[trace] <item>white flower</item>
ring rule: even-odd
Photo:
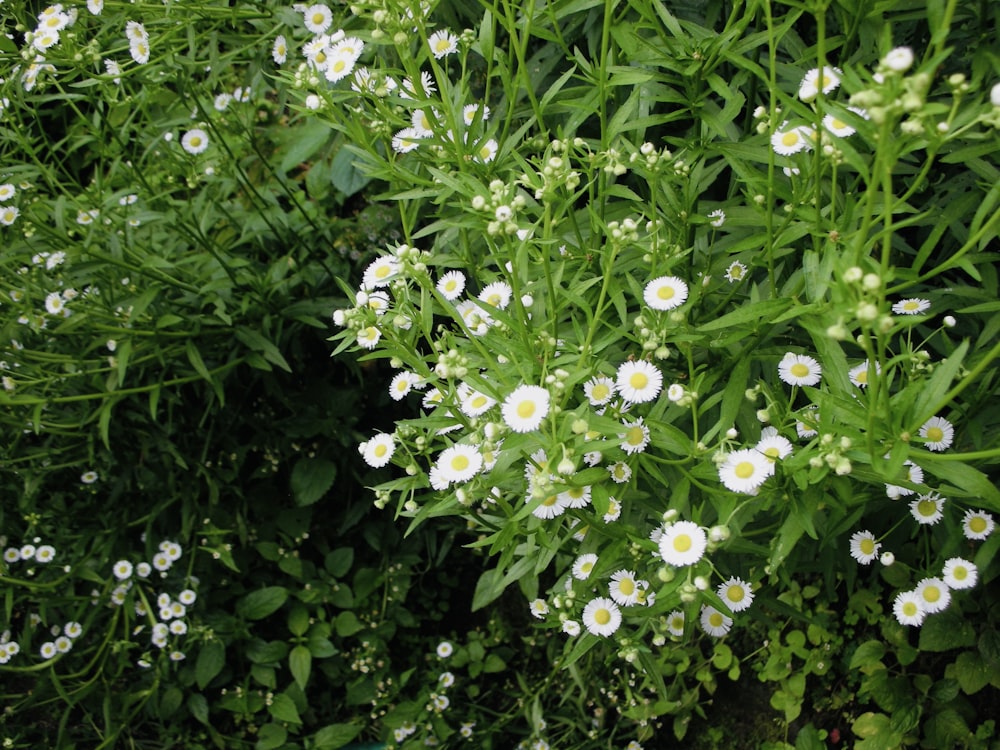
[[[618,369],[616,381],[616,389],[623,399],[630,403],[642,403],[654,400],[662,388],[663,377],[661,372],[650,362],[642,360],[624,362]]]
[[[866,360],[861,363],[851,368],[848,372],[849,379],[856,387],[865,388],[868,384],[868,379],[869,361]],[[880,364],[876,361],[874,369],[876,375],[881,374],[881,369]]]
[[[275,39],[272,48],[272,57],[275,63],[279,65],[285,63],[287,56],[287,43],[286,38],[282,35],[278,35]]]
[[[486,304],[501,310],[505,309],[508,305],[511,299],[512,291],[510,285],[505,282],[497,281],[489,284],[481,290],[477,298]]]
[[[720,585],[717,590],[717,594],[722,601],[727,605],[732,612],[739,612],[748,608],[753,601],[754,595],[749,584],[738,577],[732,577]]]
[[[113,567],[113,573],[116,578],[120,580],[125,580],[131,577],[133,570],[132,564],[126,560],[119,560]]]
[[[677,567],[692,565],[701,559],[707,547],[707,537],[703,529],[695,523],[688,521],[678,521],[664,529],[658,540],[660,555],[666,563]]]
[[[473,153],[476,160],[482,163],[488,163],[494,160],[498,151],[498,142],[494,139],[490,138],[478,145]]]
[[[631,454],[643,452],[649,444],[650,440],[650,432],[649,428],[640,417],[634,421],[626,421],[623,425],[625,432],[618,435],[622,442],[620,446],[626,453]]]
[[[762,454],[772,463],[776,460],[783,460],[792,453],[793,447],[790,441],[778,434],[777,429],[771,426],[763,428],[761,438],[755,446],[755,450]]]
[[[941,578],[923,578],[917,585],[914,591],[921,600],[922,606],[927,614],[933,614],[942,611],[947,608],[951,600],[950,589]]]
[[[922,494],[915,500],[910,503],[909,507],[912,515],[918,523],[926,525],[933,525],[940,521],[943,516],[943,507],[946,499],[935,493]]]
[[[777,154],[786,156],[791,155],[810,148],[814,137],[812,129],[806,126],[800,126],[784,130],[779,129],[771,137],[772,148]]]
[[[710,221],[711,226],[718,228],[724,225],[726,217],[725,212],[721,209],[716,209],[709,213],[708,217]]]
[[[467,481],[473,477],[483,468],[483,456],[474,446],[462,444],[455,444],[444,450],[439,456],[436,465],[442,478],[448,483],[461,482]]]
[[[611,598],[618,604],[624,606],[630,606],[636,603],[639,599],[640,591],[640,587],[635,577],[634,572],[622,569],[612,574],[609,586]]]
[[[584,392],[590,404],[594,406],[602,406],[608,403],[614,395],[616,388],[614,380],[605,376],[598,375],[593,377],[584,384]]]
[[[437,282],[436,288],[447,300],[452,301],[460,297],[465,288],[466,282],[466,278],[465,274],[457,270],[447,271]]]
[[[502,419],[513,431],[521,433],[530,432],[539,428],[542,422],[549,412],[550,404],[550,394],[544,387],[531,385],[521,385],[508,395],[501,408]]]
[[[736,492],[751,494],[767,480],[774,472],[774,464],[759,451],[752,449],[742,449],[726,455],[725,459],[719,466],[718,471],[720,480],[727,489]]]
[[[893,304],[892,311],[899,315],[915,315],[920,314],[930,309],[931,305],[929,300],[918,298],[909,298],[900,300]]]
[[[365,461],[368,465],[377,468],[387,465],[393,456],[395,449],[394,434],[386,433],[379,433],[359,446]]]
[[[313,34],[322,34],[331,26],[333,19],[332,12],[327,6],[320,4],[314,4],[304,9],[303,13],[305,26]]]
[[[457,51],[457,38],[453,33],[446,29],[434,32],[430,37],[428,41],[430,49],[436,59],[440,59],[445,56],[453,53]]]
[[[977,579],[977,568],[973,563],[961,558],[955,557],[947,560],[944,565],[942,574],[942,578],[949,588],[956,590],[971,588],[975,586]]]
[[[949,421],[939,416],[934,416],[922,425],[919,431],[919,436],[926,440],[925,447],[932,451],[943,451],[950,447],[953,441],[954,435],[954,427]]]
[[[778,370],[780,379],[787,384],[802,386],[814,386],[820,382],[822,369],[819,363],[812,357],[791,352],[787,352],[779,363]]]
[[[444,659],[450,657],[454,651],[453,646],[449,641],[441,641],[436,648],[436,653],[438,657]]]
[[[604,597],[598,597],[588,602],[583,611],[582,618],[584,626],[592,634],[604,637],[612,635],[620,626],[622,618],[619,608],[612,600]]]
[[[644,290],[644,300],[651,309],[664,311],[673,309],[680,306],[688,299],[688,286],[682,279],[672,276],[663,276],[652,280],[646,286]]]
[[[923,605],[921,597],[917,595],[913,590],[909,592],[902,592],[897,595],[893,604],[893,612],[899,622],[904,625],[911,626],[918,626],[922,624],[926,614]]]
[[[731,628],[733,620],[713,607],[707,605],[703,605],[700,617],[700,623],[704,631],[709,635],[715,637],[721,637],[727,634]]]
[[[402,267],[400,263],[388,256],[380,256],[370,263],[363,274],[362,284],[367,289],[371,289],[388,286],[392,279],[401,271]]]
[[[572,566],[572,573],[573,577],[579,580],[585,580],[589,577],[595,566],[598,560],[598,556],[593,553],[586,553],[577,557]]]
[[[547,603],[544,599],[537,598],[530,603],[530,611],[533,616],[538,619],[544,619],[549,612],[549,607]]]
[[[411,127],[407,127],[400,130],[393,135],[391,146],[398,153],[407,153],[417,148],[421,137],[418,131]]]
[[[194,156],[203,152],[208,148],[209,140],[207,133],[198,127],[185,133],[181,140],[183,149]]]
[[[344,40],[335,45],[329,50],[327,63],[325,67],[325,76],[328,81],[333,82],[339,81],[351,74],[360,53],[359,47],[350,45],[348,40]]]
[[[881,66],[897,73],[901,73],[906,71],[914,64],[914,55],[912,49],[908,47],[897,47],[885,55],[881,62]]]
[[[798,94],[803,101],[811,101],[817,96],[820,90],[825,94],[830,93],[840,85],[840,75],[842,71],[825,65],[821,74],[819,68],[814,68],[808,71],[801,81]]]
[[[995,527],[995,525],[992,515],[983,511],[968,509],[962,518],[963,532],[965,537],[972,540],[984,540],[991,534]]]
[[[878,556],[878,552],[881,545],[870,531],[865,530],[856,532],[850,537],[850,554],[858,563],[867,565],[873,562]]]
[[[847,123],[841,120],[831,113],[824,116],[822,123],[824,128],[830,133],[835,136],[843,138],[852,135],[856,132],[854,128]]]
[[[565,620],[562,625],[562,629],[564,633],[572,637],[578,636],[581,631],[581,627],[578,621],[572,620]]]

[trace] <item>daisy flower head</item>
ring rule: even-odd
[[[126,36],[130,42],[148,41],[148,34],[141,22],[131,21],[126,22]]]
[[[840,75],[842,71],[837,68],[824,66],[822,71],[818,68],[813,68],[806,73],[800,84],[798,94],[803,101],[809,102],[816,98],[820,91],[825,94],[829,94],[840,85]]]
[[[190,154],[195,155],[202,153],[208,148],[209,140],[207,133],[203,129],[195,128],[185,133],[181,140],[182,147]]]
[[[818,426],[818,415],[814,407],[807,407],[806,418],[797,420],[795,425],[797,436],[802,439],[808,439],[817,436],[819,431],[815,428]]]
[[[731,629],[733,622],[732,618],[725,615],[709,605],[703,605],[700,617],[700,623],[704,631],[709,635],[716,638],[725,636]]]
[[[389,433],[379,433],[359,446],[364,460],[368,465],[374,468],[379,468],[387,465],[393,456],[395,449],[395,443],[393,434]]]
[[[865,565],[871,564],[877,557],[881,544],[870,531],[865,530],[856,532],[850,537],[850,555],[859,563]]]
[[[553,492],[545,496],[542,500],[532,511],[532,515],[538,518],[545,520],[557,517],[563,514],[568,507],[568,505],[562,494]]]
[[[968,509],[964,515],[962,521],[963,533],[966,538],[972,540],[984,540],[993,532],[995,525],[992,515],[984,511]]]
[[[841,120],[833,114],[828,114],[823,117],[822,125],[828,132],[837,137],[843,138],[852,135],[856,132],[854,127]]]
[[[432,75],[426,71],[422,71],[417,82],[407,77],[402,80],[400,86],[400,96],[403,98],[425,98],[436,92],[436,87]]]
[[[395,374],[390,383],[389,392],[390,397],[396,401],[400,401],[414,389],[420,383],[420,377],[411,372],[407,371],[403,371]]]
[[[578,621],[572,620],[565,620],[562,625],[562,631],[566,634],[572,637],[575,637],[579,635],[581,631],[581,627]]]
[[[447,641],[441,641],[436,648],[436,653],[439,658],[444,659],[450,657],[454,650],[453,645]]]
[[[37,562],[45,564],[51,562],[54,558],[56,553],[55,548],[50,545],[40,545],[35,552],[35,558]]]
[[[462,112],[463,120],[466,126],[471,126],[479,115],[480,111],[482,111],[480,118],[484,122],[489,119],[490,111],[488,106],[475,103],[464,106]]]
[[[716,228],[723,226],[726,218],[725,212],[721,209],[716,209],[711,212],[708,215],[710,225]]]
[[[285,63],[287,58],[287,41],[284,35],[278,35],[275,39],[272,48],[272,58],[276,64],[280,65]]]
[[[476,161],[483,163],[490,163],[495,159],[499,146],[497,140],[490,138],[477,146],[473,151]]]
[[[949,588],[956,590],[971,588],[975,586],[977,579],[977,568],[973,563],[961,558],[949,558],[944,565],[942,573],[942,579]]]
[[[902,73],[908,70],[914,64],[914,55],[912,49],[908,47],[902,46],[893,49],[884,56],[880,63],[881,67],[896,73]]]
[[[597,375],[588,380],[583,386],[585,395],[592,406],[602,406],[607,404],[614,395],[616,388],[615,381],[605,376]]]
[[[559,500],[568,508],[583,508],[590,504],[592,497],[592,491],[589,485],[583,486],[571,487],[564,491],[559,493]]]
[[[94,15],[100,15],[103,10],[104,6],[104,0],[87,0],[87,7],[90,13]]]
[[[906,480],[913,484],[922,484],[924,476],[923,469],[915,464],[908,460],[904,462],[904,468],[906,472]],[[893,499],[897,499],[902,496],[906,496],[914,494],[914,490],[901,486],[886,484],[886,490],[887,496]]]
[[[943,507],[946,499],[935,493],[929,493],[921,495],[909,505],[911,513],[918,523],[926,525],[933,525],[940,521],[943,516]]]
[[[364,288],[369,289],[388,286],[391,281],[401,270],[401,265],[395,260],[388,256],[382,256],[371,262],[364,272],[362,284]]]
[[[436,285],[437,290],[449,301],[453,301],[460,297],[466,286],[466,278],[465,274],[457,270],[453,270],[447,272],[441,276]]]
[[[84,484],[92,484],[96,482],[99,478],[97,472],[92,470],[90,470],[81,474],[80,481]]]
[[[577,557],[572,566],[572,573],[573,577],[579,580],[585,580],[589,577],[598,561],[598,556],[593,553],[586,553]]]
[[[417,130],[411,127],[407,127],[400,130],[394,134],[391,144],[394,151],[398,153],[404,154],[414,150],[420,145],[421,136]]]
[[[603,518],[604,523],[612,523],[616,521],[620,518],[622,507],[615,497],[608,497],[608,509]]]
[[[733,262],[726,268],[725,277],[729,283],[736,283],[742,280],[746,275],[748,269],[746,265],[739,260]]]
[[[783,357],[778,366],[779,378],[788,385],[808,386],[814,386],[820,382],[822,369],[817,360],[810,356],[788,352]]]
[[[635,604],[639,599],[639,595],[640,587],[635,577],[634,572],[622,569],[615,572],[611,577],[609,586],[611,598],[618,604],[622,606],[630,606]]]
[[[612,464],[607,467],[612,480],[616,483],[621,484],[627,483],[630,479],[632,475],[632,469],[627,463],[620,461]]]
[[[332,47],[329,52],[329,59],[325,68],[325,76],[328,81],[333,82],[339,81],[350,75],[359,56],[357,48],[348,44],[348,40],[343,40]]]
[[[368,326],[358,331],[357,338],[357,344],[363,348],[373,350],[377,345],[381,337],[381,331],[375,326]]]
[[[538,619],[544,619],[549,612],[550,611],[549,606],[544,599],[537,598],[530,603],[529,608],[532,615],[533,616]]]
[[[126,580],[131,577],[133,570],[132,564],[126,560],[119,560],[113,567],[113,575],[119,580]]]
[[[685,616],[683,611],[679,610],[672,610],[666,617],[666,626],[669,633],[674,636],[679,637],[684,636],[685,620]]]
[[[932,614],[945,610],[950,603],[950,589],[941,578],[929,577],[921,580],[914,589],[914,593],[921,599],[922,606],[927,614]]]
[[[13,225],[20,213],[18,206],[4,206],[0,211],[0,224],[7,226]]]
[[[463,396],[460,406],[461,411],[468,417],[473,418],[480,416],[486,412],[496,404],[496,400],[480,392],[473,389],[469,389],[468,393]]]
[[[464,482],[474,477],[481,469],[483,465],[483,456],[474,446],[463,444],[455,444],[446,449],[440,454],[436,463],[443,479],[449,483]]]
[[[720,480],[726,488],[732,491],[747,494],[751,494],[767,480],[774,472],[774,465],[772,461],[756,449],[741,449],[728,454],[720,465],[718,470]]]
[[[58,651],[54,643],[52,642],[47,642],[42,644],[39,650],[40,656],[44,659],[48,660],[53,658],[57,655]]]
[[[718,596],[729,608],[733,612],[739,612],[747,609],[753,601],[754,595],[749,584],[738,577],[732,577],[720,585],[717,590]]]
[[[659,369],[645,359],[624,362],[617,371],[616,390],[627,403],[644,403],[654,400],[662,389],[663,377]]]
[[[893,304],[892,311],[898,315],[915,315],[920,314],[930,309],[931,304],[928,300],[919,298],[910,298],[901,300]]]
[[[849,379],[854,385],[860,388],[865,388],[868,384],[869,361],[866,360],[861,363],[851,368],[848,372]],[[876,361],[874,369],[876,375],[881,374],[881,369],[880,364]]]
[[[779,434],[776,428],[770,426],[763,429],[761,438],[755,446],[755,450],[762,454],[772,463],[777,460],[783,460],[792,453],[793,449],[791,442]]]
[[[512,292],[510,285],[505,282],[497,281],[489,284],[481,290],[477,298],[486,304],[501,310],[505,309],[509,304],[511,298]]]
[[[649,282],[644,289],[644,300],[651,309],[664,311],[676,308],[683,304],[688,299],[688,285],[678,277],[670,276],[661,276]]]
[[[550,404],[550,395],[546,388],[532,385],[521,385],[508,395],[501,408],[502,418],[509,428],[515,432],[522,433],[530,432],[538,429],[549,412]]]
[[[129,47],[130,55],[137,64],[145,64],[149,62],[150,56],[150,51],[148,41],[144,40],[132,40]]]
[[[598,597],[588,602],[583,611],[582,616],[583,624],[591,634],[603,637],[611,636],[621,626],[622,616],[616,603],[610,599],[603,597]]]
[[[625,427],[625,432],[617,435],[622,441],[620,446],[627,454],[642,453],[650,443],[650,430],[641,417],[634,421],[626,421],[623,426]]]
[[[900,624],[908,626],[918,626],[922,624],[926,614],[923,604],[922,598],[914,591],[900,592],[895,598],[893,605],[893,612]]]
[[[934,416],[922,425],[919,431],[919,436],[926,440],[925,447],[932,451],[943,451],[950,447],[954,438],[954,427],[949,421],[939,416]]]
[[[13,198],[16,194],[16,189],[14,185],[10,183],[0,184],[0,202],[4,202]]]
[[[305,8],[303,12],[305,26],[312,34],[322,34],[331,26],[333,19],[332,12],[326,5],[320,4],[315,4]]]
[[[813,131],[805,125],[791,128],[778,130],[771,136],[771,144],[773,149],[778,155],[789,156],[810,148],[813,136]]]
[[[457,51],[458,47],[458,38],[449,30],[443,29],[435,32],[429,37],[428,42],[431,51],[436,59],[440,59]]]
[[[701,527],[690,521],[677,521],[662,531],[658,541],[660,555],[666,563],[678,567],[693,565],[701,559],[707,547],[707,535]]]

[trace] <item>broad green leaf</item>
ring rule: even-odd
[[[338,750],[354,740],[361,732],[363,728],[362,724],[343,723],[329,725],[321,729],[314,735],[312,747],[316,750]]]
[[[215,639],[203,643],[198,655],[195,667],[195,679],[199,689],[204,689],[221,671],[225,664],[225,645],[221,640]]]
[[[270,615],[279,609],[288,598],[288,589],[278,586],[272,586],[254,591],[248,594],[239,601],[236,606],[236,613],[247,620],[260,620]]]
[[[340,613],[335,621],[335,629],[339,637],[348,637],[364,629],[364,625],[357,617],[353,611],[348,610]]]
[[[288,732],[282,725],[275,723],[269,723],[260,728],[257,734],[258,739],[255,745],[255,750],[276,750],[286,744]]]
[[[289,656],[289,668],[293,678],[300,688],[305,689],[311,672],[312,664],[312,655],[310,649],[306,646],[298,645],[291,649]]]
[[[951,611],[945,611],[928,617],[920,628],[919,649],[926,652],[942,652],[958,648],[970,648],[975,646],[976,640],[975,630],[970,622]]]
[[[327,572],[335,578],[344,578],[350,570],[353,563],[354,555],[354,549],[351,547],[341,547],[334,550],[327,554],[324,561],[324,566]]]
[[[334,463],[325,459],[313,457],[303,457],[296,462],[291,475],[291,488],[296,505],[301,507],[313,504],[323,497],[331,488],[336,477],[337,467]]]
[[[976,653],[972,651],[963,651],[954,662],[954,677],[958,682],[963,692],[968,695],[972,695],[980,691],[988,684],[995,673],[995,665],[983,659]]]
[[[194,693],[189,695],[186,705],[192,716],[199,722],[209,726],[209,712],[208,703],[205,697],[199,693]]]
[[[271,705],[268,708],[270,714],[275,720],[292,724],[301,724],[301,718],[293,700],[284,692],[273,697]]]

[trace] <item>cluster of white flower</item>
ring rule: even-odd
[[[46,565],[52,562],[56,556],[56,551],[54,547],[48,544],[39,544],[41,538],[35,537],[31,543],[25,543],[19,546],[7,546],[3,553],[3,561],[9,565],[17,563],[38,563]],[[6,538],[0,538],[0,546],[6,545]]]

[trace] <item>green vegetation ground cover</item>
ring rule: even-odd
[[[0,655],[3,746],[335,748],[368,741],[403,747],[725,747],[738,735],[749,748],[993,748],[1000,683],[995,516],[1000,511],[997,391],[998,12],[987,3],[666,3],[659,0],[453,3],[77,2],[46,6],[8,0],[0,6],[0,220],[2,305]]]

